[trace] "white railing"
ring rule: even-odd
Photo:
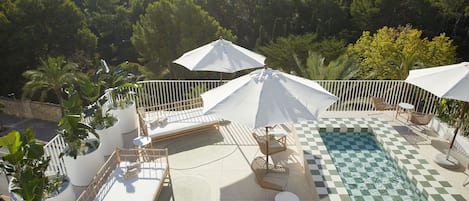
[[[63,139],[60,135],[57,135],[43,147],[44,150],[46,155],[50,157],[50,160],[49,165],[47,171],[57,173],[60,175],[67,175],[67,174],[63,159],[63,158],[59,156],[65,151],[66,145]]]
[[[339,97],[338,101],[328,108],[329,111],[369,111],[373,110],[371,96],[381,97],[391,104],[397,104],[401,102],[411,103],[417,107],[421,100],[426,101],[423,105],[422,112],[431,113],[435,113],[435,103],[439,101],[439,98],[426,91],[405,82],[397,80],[319,80],[318,83],[331,93]],[[141,87],[137,92],[137,107],[142,108],[149,108],[164,104],[182,101],[198,97],[201,93],[221,85],[220,81],[182,81],[158,80],[156,81],[148,81],[140,82]]]
[[[339,97],[339,100],[328,108],[329,111],[371,111],[373,109],[370,97],[372,96],[381,97],[391,104],[397,104],[401,102],[406,102],[415,105],[418,110],[419,101],[424,99],[425,103],[421,109],[424,113],[435,113],[436,110],[434,106],[440,99],[428,92],[403,81],[387,80],[319,80],[318,83],[331,93]],[[157,109],[164,109],[169,111],[176,110],[181,107],[181,103],[191,100],[199,100],[200,94],[206,91],[221,85],[224,82],[209,80],[205,81],[193,81],[157,80],[155,81],[143,81],[138,83],[142,86],[136,90],[137,95],[136,98],[137,108],[144,108],[150,111]],[[55,136],[44,148],[47,155],[52,157],[49,167],[51,171],[67,174],[65,168],[62,158],[58,158],[64,150],[66,146],[63,140],[60,136]],[[109,93],[104,95],[110,99]]]

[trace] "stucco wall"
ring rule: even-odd
[[[5,106],[3,109],[3,113],[20,117],[24,118],[28,118],[44,120],[54,122],[58,122],[61,117],[61,110],[59,105],[55,104],[41,102],[26,100],[19,100],[4,98],[0,98],[0,102]]]

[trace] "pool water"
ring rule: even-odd
[[[360,201],[365,200],[421,200],[420,192],[417,191],[415,185],[413,185],[398,167],[395,161],[391,159],[387,153],[382,148],[371,133],[347,133],[323,132],[321,137],[346,188],[352,200]]]

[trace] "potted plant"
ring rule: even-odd
[[[90,106],[85,111],[89,112],[88,115],[85,115],[85,118],[91,118],[90,125],[94,128],[96,132],[99,136],[101,143],[100,151],[104,156],[108,156],[114,151],[116,147],[123,148],[123,140],[121,134],[120,136],[120,131],[119,126],[115,123],[119,121],[113,115],[103,108],[107,101],[107,97],[101,97],[100,99]]]
[[[78,186],[84,186],[88,185],[92,178],[104,163],[104,158],[102,154],[98,149],[100,146],[99,136],[96,132],[95,128],[84,122],[83,102],[79,93],[74,89],[71,88],[67,90],[66,89],[68,98],[63,101],[64,105],[64,115],[59,122],[60,129],[57,132],[63,139],[67,146],[61,156],[63,157],[68,176],[69,176],[72,184]]]
[[[119,125],[121,133],[123,134],[131,132],[138,128],[138,122],[135,99],[136,93],[133,92],[140,86],[138,84],[132,83],[125,83],[114,88],[110,92],[112,99],[112,103],[110,112],[119,119],[120,125]]]
[[[10,182],[9,186],[10,194],[12,200],[40,201],[44,200],[49,201],[60,201],[73,200],[75,199],[75,195],[67,177],[63,175],[47,175],[46,171],[49,165],[50,157],[45,156],[42,144],[37,143],[34,137],[34,133],[30,127],[22,135],[17,131],[12,131],[5,136],[0,138],[0,146],[6,147],[9,151],[9,153],[4,155],[3,159],[0,163],[0,167],[6,175],[10,177]]]
[[[128,133],[137,129],[138,124],[138,120],[137,116],[135,99],[136,95],[135,91],[140,87],[136,83],[137,77],[125,71],[124,68],[127,66],[128,62],[124,62],[111,69],[109,74],[104,78],[105,84],[108,89],[107,93],[111,99],[110,112],[119,119],[119,126],[122,134]]]

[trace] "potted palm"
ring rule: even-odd
[[[10,194],[12,200],[40,201],[44,200],[49,201],[62,201],[73,200],[75,199],[75,195],[67,177],[63,175],[47,175],[47,169],[49,165],[50,158],[44,155],[43,145],[36,142],[33,130],[29,128],[22,135],[17,131],[12,131],[5,136],[0,138],[0,146],[6,147],[9,151],[9,153],[4,155],[3,159],[0,163],[0,167],[6,175],[10,177],[10,182],[9,186]]]

